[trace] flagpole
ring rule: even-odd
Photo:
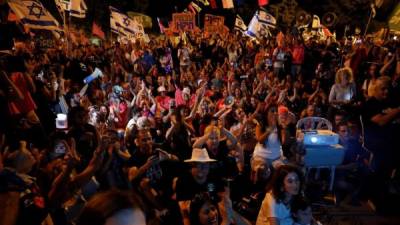
[[[372,19],[372,15],[373,13],[371,8],[369,18],[365,29],[363,37],[364,36],[365,37],[369,27],[370,23]]]
[[[201,10],[200,10],[197,15],[198,19],[198,24],[200,30],[200,14]],[[197,4],[199,5],[199,0],[197,0]]]
[[[67,56],[69,56],[69,42],[68,33],[68,29],[66,21],[66,14],[64,9],[63,11],[63,15],[62,13],[63,18],[64,28],[64,35],[66,39],[65,42],[66,40],[67,50]]]

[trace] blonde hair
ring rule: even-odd
[[[336,84],[340,84],[343,79],[343,76],[347,76],[346,77],[350,84],[351,83],[353,82],[353,74],[352,69],[348,67],[346,67],[339,69],[336,73],[335,78],[335,82]]]
[[[219,138],[220,136],[220,131],[218,127],[214,125],[210,125],[206,127],[204,131],[204,134],[209,134],[211,132],[215,132]]]

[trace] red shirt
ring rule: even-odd
[[[36,109],[36,105],[28,89],[28,85],[26,80],[24,76],[21,72],[16,72],[12,73],[10,78],[11,80],[21,92],[24,98],[22,100],[18,99],[14,99],[10,100],[9,101],[8,105],[11,116],[12,115],[24,114]]]
[[[304,47],[301,45],[297,45],[293,47],[292,52],[292,62],[293,64],[297,64],[299,65],[303,64],[304,60]]]

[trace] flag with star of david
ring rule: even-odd
[[[9,0],[8,3],[11,9],[15,14],[21,23],[26,28],[33,29],[58,30],[62,31],[57,21],[46,9],[39,1],[31,0]]]
[[[276,28],[276,19],[270,14],[262,10],[258,10],[254,15],[248,26],[248,28],[246,32],[246,35],[253,37],[258,38],[269,36],[271,36],[270,28]]]
[[[236,16],[235,25],[234,29],[237,30],[241,31],[242,33],[246,31],[247,29],[247,27],[243,20],[240,16],[240,15],[237,14]]]
[[[132,19],[126,14],[113,7],[110,6],[111,15],[110,18],[110,24],[111,30],[113,33],[117,33],[118,35],[137,38],[143,38],[145,33],[144,34],[144,29],[142,25],[135,20]]]

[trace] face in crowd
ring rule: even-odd
[[[218,213],[217,206],[213,204],[210,202],[205,202],[201,208],[200,208],[198,216],[199,216],[199,221],[201,225],[218,225]]]
[[[374,94],[374,97],[378,100],[386,100],[388,98],[389,94],[389,82],[383,78],[379,79],[378,78]]]
[[[300,190],[300,180],[296,172],[291,172],[287,174],[284,179],[284,184],[283,188],[286,194],[286,195],[293,196],[298,195]]]
[[[213,127],[207,132],[205,133],[209,135],[207,140],[206,143],[208,149],[211,150],[216,150],[219,146],[219,142],[220,134],[218,130],[217,131],[217,127]]]
[[[299,209],[297,212],[293,213],[293,217],[294,217],[298,224],[304,225],[309,224],[312,222],[312,211],[311,207],[307,207],[307,208],[303,210]]]
[[[271,107],[268,111],[267,118],[268,120],[268,124],[271,126],[275,126],[277,125],[277,121],[278,117],[277,108],[275,107]]]
[[[209,172],[209,165],[208,163],[204,163],[196,162],[192,164],[191,173],[191,174],[195,181],[199,184],[203,184],[206,182]]]
[[[306,113],[308,117],[316,116],[315,110],[315,106],[311,104],[307,106]]]
[[[135,140],[137,146],[139,150],[142,154],[151,154],[153,149],[152,148],[152,137],[149,130],[145,129],[144,130],[140,130],[136,139]]]

